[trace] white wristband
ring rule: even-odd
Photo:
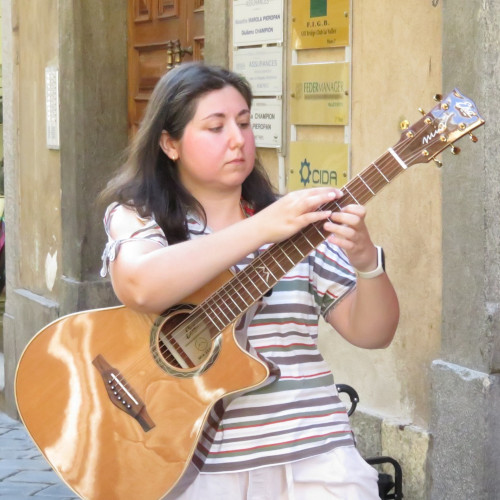
[[[385,272],[385,259],[383,250],[381,246],[376,246],[377,252],[377,266],[374,270],[370,271],[360,271],[356,269],[355,270],[357,277],[365,279],[371,279],[376,277],[380,275]]]

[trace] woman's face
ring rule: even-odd
[[[244,97],[232,86],[227,86],[219,90],[212,91],[200,97],[194,116],[188,123],[180,140],[170,142],[175,151],[180,178],[183,184],[195,197],[207,190],[224,191],[238,189],[253,169],[255,158],[255,141],[250,122],[250,111]]]

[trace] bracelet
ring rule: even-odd
[[[369,279],[375,278],[385,272],[385,257],[383,249],[379,246],[375,246],[377,250],[377,266],[374,270],[370,271],[360,271],[355,268],[355,272],[358,278]]]

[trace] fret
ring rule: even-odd
[[[352,188],[353,192],[357,193],[357,199],[360,204],[363,205],[370,201],[374,194],[372,189],[367,189],[366,184],[359,174],[354,179],[351,184],[352,184]]]
[[[244,271],[243,271],[234,277],[231,281],[238,281],[238,282],[243,288],[249,297],[250,299],[250,306],[255,300],[255,299],[253,295],[248,289],[243,282],[239,277],[239,274],[240,274],[245,277],[247,277],[247,276]],[[245,304],[248,301],[244,300]]]
[[[210,317],[212,316],[207,314],[206,317],[208,317],[216,329],[221,328],[217,325],[216,325],[212,317]]]
[[[355,198],[355,196],[351,193],[347,187],[348,186],[344,186],[344,188],[347,192],[353,199],[356,203],[356,204],[360,205],[359,201]]]
[[[274,258],[270,260],[266,261],[262,258],[262,264],[267,269],[267,273],[271,276],[270,280],[268,275],[267,284],[269,286],[274,286],[283,276],[281,269],[282,268],[278,266],[274,266],[275,262]]]
[[[305,255],[300,248],[295,244],[293,240],[290,240],[291,243],[295,248],[299,254],[302,258],[305,257],[306,253]],[[306,238],[304,234],[303,233],[303,237],[310,243],[308,239]]]
[[[271,254],[270,252],[269,257],[273,259],[273,260],[280,269],[282,271],[283,275],[285,275],[287,271],[286,269],[282,267],[278,260],[276,259],[272,253]]]
[[[249,274],[248,277],[249,280],[257,291],[258,291],[258,295],[256,299],[254,300],[257,300],[264,294],[266,290],[262,291],[256,284],[252,278],[251,278]]]
[[[293,262],[291,267],[290,268],[290,269],[294,267],[297,263],[301,261],[303,257],[303,254],[295,243],[294,240],[296,240],[298,236],[299,235],[295,235],[293,238],[288,241],[286,246],[283,246],[284,249],[290,257]]]
[[[302,258],[302,252],[298,251],[297,247],[294,243],[294,239],[298,238],[298,234],[296,234],[291,238],[281,243],[280,246],[284,254],[288,257],[292,264],[289,270],[296,265]]]
[[[282,245],[279,244],[274,247],[275,248],[276,248],[282,251],[282,252],[285,256],[290,262],[292,265],[292,267],[296,265],[296,262],[292,260],[288,254],[284,250],[282,246]]]
[[[244,311],[239,305],[233,298],[231,294],[227,293],[226,294],[228,298],[233,302],[238,309],[240,313]]]
[[[232,319],[228,317],[217,301],[213,300],[213,304],[217,307],[222,314],[224,316],[225,316],[227,322],[226,323],[223,321],[217,316],[217,317],[222,324],[226,325],[232,321]],[[213,308],[212,311],[213,313]]]
[[[266,286],[266,287],[270,288],[269,281],[269,274],[273,275],[272,274],[268,268],[263,263],[263,265],[259,267],[255,270],[257,275]],[[265,276],[266,278],[263,277]]]
[[[368,189],[372,195],[374,195],[376,194],[364,180],[361,176],[361,174],[357,174],[359,175],[357,176],[363,183]]]
[[[242,312],[251,305],[251,303],[249,304],[243,297],[233,283],[234,280],[237,280],[242,287],[246,290],[246,289],[241,281],[236,277],[230,280],[227,284],[227,285],[232,287],[231,288],[238,296],[244,304],[246,308],[242,309],[240,308]]]
[[[213,323],[214,327],[218,330],[220,330],[226,326],[224,322],[220,320],[220,319],[217,315],[213,315],[213,310],[210,306],[210,301],[208,301],[204,304],[202,304],[202,309],[207,308],[211,311],[203,311],[205,316],[206,317]],[[216,319],[221,323],[218,325],[216,324],[215,319]]]
[[[319,229],[315,223],[314,223],[310,225],[310,228],[315,230],[318,234],[320,237],[321,235],[322,240],[325,239],[325,234]]]
[[[312,249],[313,249],[317,246],[309,240],[305,234],[304,230],[303,232],[302,230],[301,235],[306,241],[307,241],[311,248]],[[301,253],[302,257],[303,257],[308,254],[303,254],[299,249],[299,253]]]
[[[390,183],[390,181],[384,174],[377,166],[375,163],[372,163],[372,164],[385,180],[388,183]]]
[[[279,277],[276,277],[272,270],[271,266],[268,265],[263,262],[263,265],[265,265],[267,270],[271,275],[272,276],[274,281],[277,282],[279,279]]]

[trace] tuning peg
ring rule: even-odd
[[[478,137],[471,133],[469,133],[469,136],[471,140],[473,143],[477,143],[478,141]]]
[[[456,155],[460,154],[461,150],[460,148],[453,145],[451,147],[451,153],[454,155]]]
[[[433,96],[433,100],[437,102],[441,102],[443,98],[442,94],[436,94]]]
[[[410,122],[406,119],[400,122],[400,129],[403,130],[407,130],[409,128],[410,124]]]
[[[425,115],[426,113],[423,109],[419,107],[418,110],[422,115]]]
[[[440,168],[443,166],[443,163],[435,158],[433,158],[433,160],[439,169]]]

